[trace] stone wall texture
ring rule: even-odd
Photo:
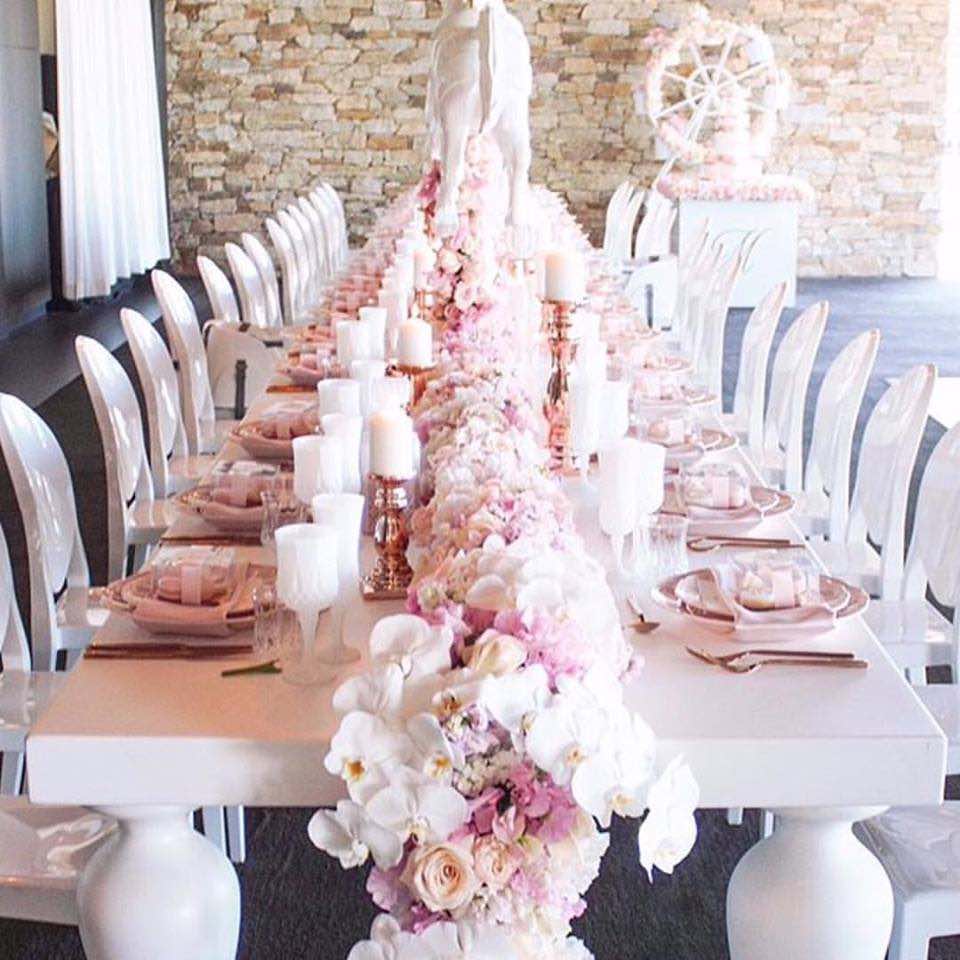
[[[244,230],[260,230],[264,216],[321,177],[333,183],[345,197],[353,233],[360,237],[379,206],[418,177],[425,152],[424,103],[430,36],[442,4],[434,0],[167,0],[171,215],[178,258],[188,270],[199,251],[222,257],[222,244]],[[717,0],[712,9],[763,25],[794,82],[793,104],[783,120],[772,170],[806,176],[818,192],[816,208],[802,217],[800,267],[803,275],[926,275],[934,272],[938,230],[939,164],[945,108],[948,0]],[[525,23],[533,49],[535,86],[533,105],[534,179],[562,192],[599,240],[606,201],[617,184],[628,175],[648,184],[659,169],[650,124],[634,112],[633,89],[647,55],[641,39],[657,22],[678,12],[674,2],[507,2]]]

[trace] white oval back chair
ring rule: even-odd
[[[604,234],[602,248],[607,257],[613,258],[616,245],[616,238],[626,206],[635,189],[633,182],[629,179],[624,179],[612,193],[606,209]]]
[[[190,455],[211,452],[216,450],[216,415],[206,354],[196,312],[188,294],[173,277],[161,270],[155,268],[151,273],[153,288],[161,307],[167,339],[177,365],[180,390],[181,407]]]
[[[320,188],[327,196],[334,210],[338,226],[339,244],[340,254],[338,260],[338,265],[345,263],[349,255],[349,237],[346,212],[342,198],[334,187],[327,182],[323,182]]]
[[[319,276],[322,283],[326,282],[333,272],[333,268],[327,242],[323,221],[321,216],[314,206],[308,199],[302,197],[297,200],[297,205],[308,224],[313,245],[317,252],[317,258],[319,265]]]
[[[786,282],[781,282],[772,288],[752,311],[745,327],[741,347],[733,404],[732,413],[723,417],[725,428],[741,436],[750,448],[758,449],[762,448],[767,366],[773,339],[781,318],[786,294]]]
[[[652,256],[664,256],[670,253],[672,230],[677,218],[677,209],[673,202],[656,189],[651,189],[647,194],[647,206],[645,214],[636,231],[633,247],[633,257],[637,260],[644,260]]]
[[[277,221],[290,238],[296,257],[298,275],[300,279],[298,304],[300,315],[316,306],[316,285],[313,273],[313,265],[307,242],[299,223],[286,209],[277,212]]]
[[[9,471],[25,530],[29,563],[31,636],[34,662],[43,670],[55,670],[59,651],[75,653],[88,645],[95,631],[106,620],[107,610],[91,605],[89,567],[79,528],[72,479],[62,449],[46,423],[22,401],[10,395],[0,393],[0,441]]]
[[[885,392],[871,414],[863,434],[849,519],[843,540],[810,544],[829,571],[839,577],[857,583],[873,595],[895,600],[900,594],[903,574],[906,509],[910,482],[925,425],[937,372],[934,365],[926,364],[913,367]],[[881,549],[879,557],[872,544]]]
[[[280,263],[282,282],[282,307],[285,324],[290,325],[298,324],[302,309],[302,282],[297,254],[291,237],[278,221],[269,217],[265,222],[266,229],[276,252]]]
[[[778,346],[773,360],[769,401],[764,422],[763,447],[752,451],[757,466],[770,482],[781,484],[787,489],[798,491],[802,489],[803,471],[803,432],[805,411],[810,379],[829,313],[829,304],[820,302],[807,308],[794,320]]]
[[[701,337],[705,313],[709,303],[710,292],[717,284],[724,268],[723,251],[719,244],[711,243],[705,250],[702,257],[689,277],[685,289],[685,309],[678,334],[677,343],[682,354],[692,359],[696,356]]]
[[[323,266],[321,252],[317,245],[311,224],[296,203],[290,203],[285,209],[299,232],[308,261],[309,277],[310,284],[311,306],[315,305],[320,300],[323,275]]]
[[[230,324],[239,325],[241,320],[240,311],[234,291],[227,276],[219,266],[209,258],[204,256],[198,256],[197,264],[210,305],[212,313],[212,319]]]
[[[325,190],[320,186],[309,193],[309,201],[316,211],[322,223],[327,260],[331,273],[335,273],[340,267],[343,259],[343,252],[342,227],[339,207],[335,199]]]
[[[129,378],[121,365],[106,348],[90,337],[76,337],[75,345],[79,364],[94,410],[102,442],[106,471],[108,543],[108,580],[117,580],[131,572],[127,560],[129,549],[134,548],[133,572],[143,565],[149,546],[157,543],[176,515],[172,503],[155,499],[139,404]]]
[[[2,662],[2,682],[0,686],[0,754],[2,761],[0,772],[0,795],[16,796],[23,787],[23,763],[26,737],[31,727],[59,689],[66,677],[64,673],[32,670],[29,646],[17,603],[10,559],[4,532],[0,527],[0,658]]]
[[[265,298],[266,316],[266,326],[272,329],[280,328],[283,324],[283,314],[281,309],[280,290],[277,279],[276,269],[271,255],[258,237],[250,233],[243,233],[241,237],[242,245],[245,252],[254,263],[259,274]]]
[[[849,513],[849,483],[853,439],[867,385],[874,366],[880,343],[880,330],[867,330],[848,343],[832,362],[823,379],[817,399],[811,442],[805,469],[799,522],[807,535],[825,535],[832,539],[841,539],[846,529]]]
[[[257,266],[239,245],[228,242],[225,246],[225,251],[232,275],[240,298],[241,314],[244,323],[255,329],[265,329],[268,325],[266,295]]]
[[[146,407],[149,456],[155,494],[160,497],[168,497],[194,486],[206,475],[212,464],[211,457],[202,455],[190,456],[181,410],[177,374],[166,346],[153,325],[139,312],[125,308],[121,312],[121,320],[140,381]]]

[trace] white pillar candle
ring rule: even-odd
[[[436,260],[434,252],[429,247],[423,246],[416,250],[413,257],[414,271],[414,288],[419,291],[430,289],[430,275],[434,268]]]
[[[335,378],[320,381],[317,385],[318,403],[318,416],[322,418],[326,414],[341,413],[351,416],[360,416],[360,384],[354,380],[342,378]]]
[[[362,485],[361,479],[360,452],[364,421],[362,416],[354,416],[341,413],[332,413],[321,417],[320,422],[324,435],[337,438],[341,443],[342,465],[342,490],[347,493],[359,493]]]
[[[557,250],[546,254],[545,261],[545,300],[578,303],[584,299],[586,291],[586,273],[582,257],[577,253]]]
[[[370,436],[370,471],[379,476],[405,480],[413,476],[413,424],[411,418],[399,410],[387,408],[376,412],[369,418]]]
[[[570,380],[570,427],[572,451],[577,458],[589,458],[599,448],[601,431],[602,401],[601,382],[580,376]]]
[[[334,495],[318,494],[312,501],[314,523],[335,528],[337,535],[338,559],[338,573],[341,587],[355,585],[359,575],[359,545],[362,515],[365,498],[358,494],[343,493]]]
[[[293,439],[292,443],[294,458],[294,493],[302,503],[309,504],[317,493],[337,493],[342,491],[343,481],[343,458],[341,441],[337,437],[328,436],[309,435]]]
[[[637,506],[635,494],[642,453],[641,443],[635,439],[627,437],[614,442],[600,451],[599,460],[599,516],[601,528],[608,536],[625,536],[632,531],[637,519]]]
[[[385,361],[371,360],[354,360],[350,366],[350,374],[352,379],[358,382],[360,389],[360,414],[365,417],[369,415],[372,409],[371,402],[371,390],[373,381],[384,376],[386,371]]]
[[[411,319],[400,325],[398,332],[397,361],[400,365],[410,367],[426,368],[433,366],[433,345],[432,341],[433,333],[431,325],[421,320]]]
[[[383,306],[364,306],[358,311],[359,321],[366,324],[369,332],[370,357],[375,360],[383,360],[385,355],[385,341],[388,312]]]

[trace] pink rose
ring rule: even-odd
[[[472,899],[478,884],[470,856],[459,846],[441,843],[413,850],[405,867],[402,878],[403,882],[428,909],[436,912],[453,911],[464,906]]]
[[[478,880],[493,890],[502,889],[510,880],[520,865],[521,857],[514,849],[504,844],[493,836],[485,836],[477,839],[473,847],[474,869]]]

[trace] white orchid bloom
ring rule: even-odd
[[[381,619],[374,627],[369,638],[370,656],[376,661],[397,663],[406,679],[414,680],[450,669],[451,663],[450,652],[453,640],[452,632],[447,628],[433,627],[417,615],[399,614]]]
[[[330,855],[338,858],[342,867],[348,869],[363,865],[371,854],[378,868],[389,869],[399,864],[403,850],[403,843],[397,835],[374,822],[359,805],[349,800],[341,800],[334,811],[320,810],[315,813],[308,826],[308,835],[313,844]]]
[[[454,670],[434,678],[430,703],[432,711],[443,721],[459,713],[479,701],[485,677],[468,668]]]
[[[512,602],[512,593],[508,581],[498,573],[489,573],[478,577],[466,593],[465,600],[467,605],[475,609],[490,612],[498,612],[508,608]]]
[[[331,741],[330,750],[324,760],[325,767],[330,773],[341,777],[346,782],[351,798],[362,803],[386,782],[388,771],[393,767],[402,764],[410,754],[412,746],[409,736],[380,717],[355,710],[345,716]]]
[[[388,914],[381,914],[372,922],[370,939],[354,945],[346,960],[435,960],[436,954],[432,949],[424,950],[420,936],[402,931],[397,921]]]
[[[605,741],[600,752],[581,763],[574,772],[571,781],[572,794],[578,805],[597,819],[603,828],[608,828],[614,813],[626,817],[640,817],[647,805],[647,791],[653,774],[655,759],[655,746],[653,731],[636,715],[629,715]]]
[[[419,844],[432,844],[444,841],[469,818],[469,809],[465,798],[451,787],[432,781],[410,769],[400,769],[393,772],[390,784],[373,795],[366,804],[366,811],[372,819],[404,840],[413,837]]]
[[[579,705],[556,696],[550,705],[535,717],[526,738],[526,749],[533,762],[541,769],[549,773],[558,785],[569,785],[577,768],[588,759],[601,752],[609,727],[604,713],[592,707]]]
[[[400,709],[403,697],[403,672],[398,664],[390,662],[376,664],[367,672],[350,678],[339,687],[334,694],[332,702],[335,711],[342,716],[355,710],[381,716],[389,716],[397,713]]]
[[[651,880],[654,867],[670,875],[676,865],[688,855],[696,840],[697,828],[694,813],[699,801],[699,788],[688,765],[678,757],[672,761],[648,791],[647,800],[649,811],[639,830],[638,841],[641,863]]]
[[[518,672],[499,677],[491,676],[485,679],[480,696],[481,703],[495,721],[515,736],[521,735],[526,721],[545,708],[551,697],[547,673],[541,665],[536,664]]]
[[[490,924],[481,924],[475,921],[462,920],[456,925],[458,953],[450,955],[458,960],[511,960],[517,960],[517,954],[508,936],[500,927]]]
[[[462,762],[463,757],[455,751],[443,732],[436,717],[428,713],[421,713],[409,719],[406,726],[406,731],[412,742],[413,748],[410,765],[432,780],[448,783],[458,762]]]

